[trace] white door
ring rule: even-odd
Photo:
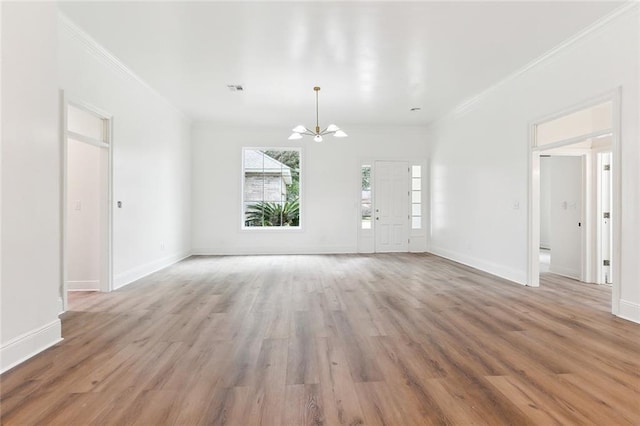
[[[408,252],[409,226],[409,162],[395,161],[376,161],[374,172],[374,218],[375,252]]]
[[[583,196],[584,189],[583,182],[583,158],[579,156],[552,156],[550,160],[551,168],[550,191],[550,243],[551,251],[550,272],[581,280],[582,262],[582,243],[584,224],[582,216]]]

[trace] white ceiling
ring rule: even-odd
[[[423,125],[453,109],[458,104],[509,75],[616,8],[621,3],[607,2],[262,2],[72,2],[59,4],[62,12],[171,102],[192,117],[235,125],[268,125],[289,127],[301,123],[310,126],[314,124],[314,85],[320,85],[320,124]],[[244,92],[229,92],[226,84],[243,84]],[[420,112],[409,112],[411,107],[422,107]]]

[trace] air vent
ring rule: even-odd
[[[244,89],[242,85],[232,84],[228,84],[227,87],[230,91],[235,92],[243,91]]]

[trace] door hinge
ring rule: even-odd
[[[605,164],[603,167],[603,170],[606,171],[610,171],[610,166],[609,164]]]
[[[610,260],[603,260],[603,266],[610,266]]]
[[[610,212],[604,212],[603,214],[603,218],[605,219],[609,219],[610,217]]]

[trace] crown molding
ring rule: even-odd
[[[169,106],[185,118],[190,120],[193,119],[180,109],[150,85],[146,81],[127,66],[118,58],[110,52],[91,36],[63,13],[58,10],[58,21],[62,29],[70,35],[76,40],[80,42],[85,51],[107,65],[120,76],[136,83],[140,85],[162,100]]]
[[[508,75],[504,78],[473,96],[466,99],[449,112],[431,122],[431,125],[436,125],[444,121],[461,116],[473,110],[482,100],[490,95],[501,87],[514,80],[540,64],[549,60],[569,47],[590,35],[596,33],[610,23],[618,18],[630,13],[637,13],[640,11],[639,2],[636,0],[629,0],[622,5],[564,41],[535,59],[516,71]]]

